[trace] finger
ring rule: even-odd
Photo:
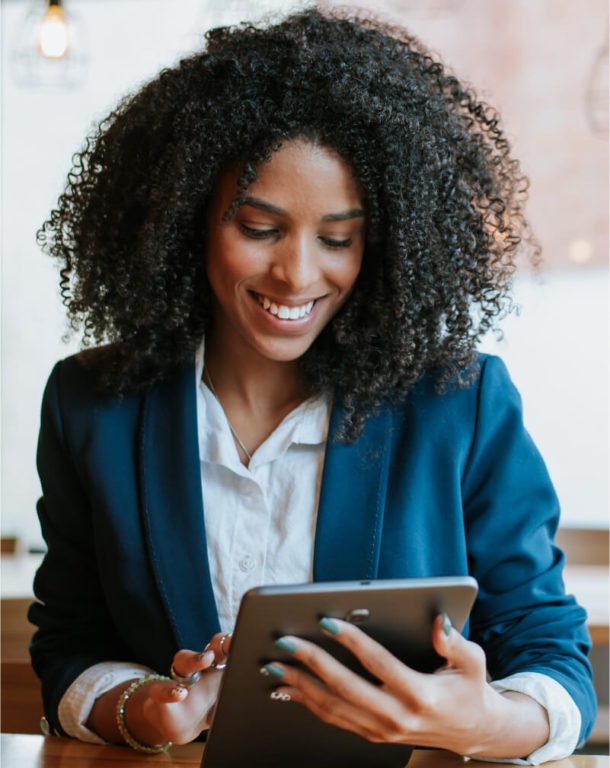
[[[186,677],[198,671],[202,671],[208,668],[214,663],[215,657],[214,652],[210,650],[202,654],[189,650],[180,650],[174,655],[173,662],[173,668],[176,673],[182,677]]]
[[[226,661],[229,653],[232,637],[231,633],[222,632],[214,635],[206,647],[206,650],[211,650],[214,652],[216,664],[224,664]]]
[[[204,651],[197,654],[197,658],[202,665],[201,669],[208,669],[214,665],[215,661],[215,655],[213,651],[209,650],[208,651]]]
[[[355,733],[370,741],[378,742],[384,740],[379,727],[379,723],[374,721],[365,712],[332,697],[326,702],[305,696],[302,691],[297,688],[285,686],[281,686],[273,691],[276,695],[273,699],[279,703],[290,701],[303,705],[314,715],[323,722]]]
[[[285,636],[275,642],[278,647],[306,666],[319,680],[315,680],[311,675],[298,668],[274,663],[265,667],[272,676],[277,676],[274,670],[278,668],[283,671],[282,680],[303,690],[306,695],[321,701],[320,691],[330,690],[337,698],[350,703],[359,708],[372,710],[381,709],[387,705],[387,695],[380,688],[347,668],[335,658],[316,644],[299,638]],[[320,685],[319,681],[323,682],[324,686]]]
[[[366,670],[390,689],[400,688],[403,692],[417,689],[423,682],[423,675],[402,662],[383,646],[353,624],[342,620],[323,618],[320,622],[322,631],[345,647],[356,657]]]
[[[157,681],[147,684],[146,689],[149,698],[159,703],[176,703],[184,701],[188,698],[189,692],[187,687],[169,680],[167,681]]]
[[[270,698],[279,703],[292,701],[303,705],[317,717],[327,723],[357,733],[365,738],[375,741],[380,740],[393,719],[384,711],[370,711],[366,706],[372,704],[370,700],[364,699],[354,704],[340,697],[330,690],[319,680],[299,669],[279,663],[272,663],[263,669],[272,670],[271,676],[283,684],[270,692]],[[385,708],[389,704],[391,709],[391,702],[384,701]]]
[[[222,640],[220,641],[221,649],[225,652],[225,656],[229,656],[232,639],[232,633],[224,633],[224,643]]]
[[[432,637],[434,648],[439,655],[446,659],[447,666],[438,671],[442,672],[458,670],[467,675],[479,679],[486,680],[486,662],[485,655],[481,647],[465,638],[453,627],[447,614],[440,614],[434,621]]]

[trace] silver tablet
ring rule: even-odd
[[[203,753],[202,768],[326,768],[403,768],[409,760],[412,746],[371,743],[357,735],[322,722],[301,705],[276,701],[269,696],[279,683],[259,673],[261,666],[274,659],[290,665],[296,662],[273,645],[276,638],[289,634],[313,640],[350,668],[366,676],[364,669],[341,645],[321,632],[318,621],[323,617],[343,618],[354,622],[408,665],[421,671],[431,672],[443,662],[432,649],[431,634],[433,619],[441,612],[446,612],[457,629],[462,630],[477,592],[477,583],[472,577],[445,577],[439,578],[317,583],[301,585],[263,587],[246,592],[242,600],[212,727]]]

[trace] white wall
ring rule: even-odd
[[[44,383],[55,360],[76,350],[78,341],[61,342],[65,327],[58,294],[56,269],[34,244],[35,232],[58,196],[72,155],[94,120],[104,115],[117,98],[197,46],[203,30],[289,4],[279,0],[253,3],[230,0],[209,3],[202,0],[67,0],[67,6],[77,10],[87,32],[90,62],[86,85],[74,90],[24,88],[17,85],[10,59],[12,41],[27,5],[23,0],[2,0],[2,180],[1,285],[2,529],[3,535],[20,535],[26,546],[40,544],[34,507],[39,490],[34,464],[40,399]],[[543,287],[526,278],[518,286],[524,309],[521,317],[505,322],[506,340],[499,346],[488,343],[505,357],[524,396],[527,423],[546,456],[563,501],[565,520],[583,523],[607,520],[608,416],[608,360],[607,269],[548,273]]]
[[[515,297],[521,308],[519,316],[512,314],[502,323],[504,338],[499,341],[490,335],[482,345],[482,350],[501,355],[523,397],[525,423],[543,454],[562,503],[564,524],[576,526],[608,525],[609,415],[608,411],[609,369],[608,269],[583,268],[567,271],[549,270],[542,278],[522,277],[516,284]]]

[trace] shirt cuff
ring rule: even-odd
[[[581,716],[578,708],[564,687],[548,675],[535,672],[523,672],[498,680],[493,681],[489,684],[499,693],[506,691],[514,691],[528,695],[546,709],[549,720],[549,739],[545,744],[525,758],[504,760],[477,757],[477,760],[508,763],[519,765],[537,765],[544,762],[562,759],[572,754],[577,745],[581,726]]]
[[[141,679],[155,671],[142,665],[125,662],[102,662],[88,668],[76,678],[63,695],[58,708],[58,716],[63,730],[70,736],[82,741],[100,744],[106,743],[102,738],[85,726],[87,722],[96,699],[106,692],[122,682],[134,679]]]

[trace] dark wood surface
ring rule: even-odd
[[[109,747],[86,744],[63,738],[15,734],[1,734],[1,768],[143,768],[154,765],[179,766],[183,768],[199,768],[203,748],[203,744],[192,744],[172,748],[169,752],[153,756],[139,754],[126,747]],[[473,760],[465,763],[463,759],[450,753],[433,750],[416,750],[408,764],[410,768],[455,768],[462,765],[471,768],[489,768],[490,764]],[[557,762],[545,763],[545,768],[609,768],[610,757],[574,756]]]
[[[3,660],[1,666],[1,690],[0,731],[4,733],[17,733],[40,734],[40,720],[43,712],[40,683],[28,660]]]

